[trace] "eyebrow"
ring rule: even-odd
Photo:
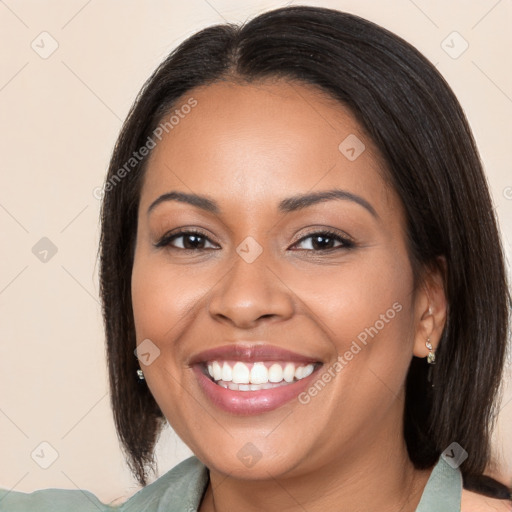
[[[332,189],[324,191],[297,195],[281,200],[278,206],[278,210],[283,213],[288,213],[302,209],[318,203],[333,200],[347,200],[355,203],[363,207],[372,214],[375,218],[379,218],[378,214],[370,203],[362,197],[347,191],[339,189]],[[175,201],[186,203],[204,210],[211,213],[220,214],[221,210],[217,202],[205,196],[189,193],[175,191],[171,191],[160,196],[148,207],[147,215],[160,204],[164,202]]]

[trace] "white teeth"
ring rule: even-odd
[[[226,362],[224,362],[222,369],[222,375],[221,379],[227,382],[232,381],[232,370],[230,365]]]
[[[237,362],[233,367],[232,374],[232,382],[239,384],[248,384],[250,375],[249,369],[245,364],[241,362]]]
[[[262,384],[268,382],[268,371],[263,363],[255,363],[252,368],[250,372],[250,382],[253,384]]]
[[[295,374],[295,367],[293,363],[287,363],[284,369],[283,373],[283,377],[286,382],[292,382],[294,378]]]
[[[217,384],[222,387],[228,389],[236,391],[256,391],[264,389],[269,389],[282,386],[288,384],[284,381],[277,383],[253,384],[238,384],[231,382],[226,383],[220,380]]]
[[[297,377],[298,379],[302,379],[307,377],[312,374],[314,370],[314,366],[313,364],[309,364],[303,368],[302,375],[301,377]]]
[[[268,378],[269,382],[274,383],[281,382],[283,379],[283,370],[280,364],[273,364],[269,369],[268,374]]]
[[[213,378],[216,380],[221,380],[222,378],[222,371],[221,367],[217,361],[214,361],[212,366],[213,374]]]
[[[269,363],[257,362],[253,363],[251,368],[245,363],[238,361],[233,365],[225,361],[212,361],[207,364],[207,370],[209,375],[223,387],[235,390],[247,391],[251,390],[268,389],[279,383],[286,384],[308,377],[314,370],[314,364],[310,364],[301,366],[291,362],[285,363],[274,363],[267,367]]]

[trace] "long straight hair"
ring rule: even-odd
[[[241,25],[225,24],[206,28],[188,38],[166,58],[144,85],[126,119],[113,152],[106,183],[113,178],[139,148],[145,145],[158,124],[193,88],[224,80],[243,83],[276,78],[312,85],[349,108],[377,147],[386,166],[386,178],[399,196],[405,210],[409,255],[418,283],[425,268],[439,265],[440,255],[446,260],[445,288],[448,304],[448,317],[440,342],[431,383],[427,379],[425,359],[413,358],[407,375],[404,420],[404,435],[411,460],[417,468],[430,468],[453,441],[459,443],[469,455],[460,468],[467,482],[484,471],[490,456],[490,436],[505,356],[510,302],[500,238],[484,173],[468,123],[455,95],[435,67],[410,44],[388,31],[357,16],[325,8],[294,6],[268,11]],[[116,428],[132,472],[142,486],[147,483],[148,469],[154,470],[154,445],[166,420],[146,385],[135,378],[138,365],[134,352],[136,345],[130,286],[137,225],[137,211],[147,156],[105,193],[102,210],[100,285],[106,334],[111,401]]]

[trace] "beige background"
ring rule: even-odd
[[[292,3],[275,1],[191,0],[185,3],[174,0],[135,1],[119,0],[26,1],[6,0],[0,3],[0,80],[1,140],[0,225],[1,229],[0,306],[1,363],[0,382],[0,487],[25,491],[51,487],[89,489],[105,502],[134,493],[138,488],[124,464],[109,408],[102,325],[98,298],[97,259],[99,201],[92,194],[102,183],[112,148],[122,122],[138,90],[157,64],[181,41],[205,26],[226,21],[239,22],[268,9]],[[340,0],[305,3],[353,12],[381,24],[413,43],[436,65],[454,89],[466,111],[479,146],[490,183],[509,261],[512,236],[512,78],[510,55],[512,44],[512,2],[508,0],[435,1],[411,0],[371,1]],[[494,473],[512,486],[512,388],[505,386],[495,443],[500,465]],[[158,446],[160,475],[191,453],[169,429]],[[54,256],[49,249],[46,262],[40,261],[49,241],[38,242],[46,236],[58,250]],[[465,52],[453,59],[463,48],[466,40],[469,45]],[[57,43],[55,53],[47,55]]]

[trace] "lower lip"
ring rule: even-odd
[[[307,388],[312,379],[317,374],[318,368],[309,376],[296,382],[269,389],[254,391],[236,391],[224,388],[218,385],[205,375],[199,365],[194,365],[193,368],[197,376],[201,389],[214,405],[227,412],[240,415],[255,415],[274,410],[297,397],[303,391]]]

